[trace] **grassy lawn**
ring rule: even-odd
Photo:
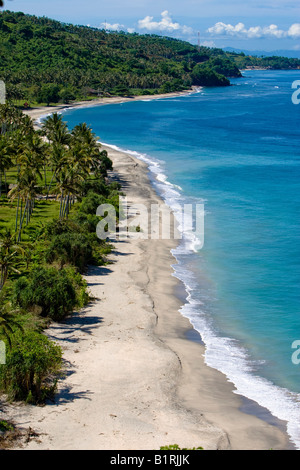
[[[54,219],[59,218],[59,208],[60,202],[55,200],[46,201],[44,200],[36,200],[35,205],[31,219],[29,225],[26,227],[24,227],[22,241],[28,241],[35,230],[37,228],[50,222]],[[16,201],[12,202],[3,196],[0,200],[0,231],[7,229],[15,230],[15,222],[17,205]],[[75,205],[71,208],[74,210]]]

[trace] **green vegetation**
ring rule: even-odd
[[[184,448],[179,447],[178,444],[173,444],[175,445],[169,445],[160,447],[160,450],[203,450],[203,448],[202,447]]]
[[[96,209],[100,203],[113,204],[117,210],[120,186],[116,183],[109,184],[106,173],[113,168],[106,151],[102,150],[97,138],[89,127],[84,123],[79,124],[70,131],[60,115],[54,114],[45,120],[40,130],[35,130],[31,119],[19,110],[9,105],[0,105],[0,159],[1,165],[0,222],[0,340],[6,343],[6,364],[0,365],[0,389],[10,400],[22,400],[32,403],[41,403],[54,392],[62,360],[62,352],[59,346],[45,336],[44,331],[51,321],[61,321],[68,315],[87,304],[89,300],[86,283],[82,275],[90,264],[102,265],[107,262],[106,256],[111,250],[110,244],[97,238],[96,227],[101,219],[96,216]]]
[[[243,53],[236,53],[232,52],[227,54],[231,60],[239,69],[254,68],[262,68],[274,70],[284,70],[295,69],[300,68],[300,59],[293,58],[289,58],[277,56],[272,56],[268,57],[264,56],[259,57],[253,56],[248,56]]]
[[[300,68],[300,60],[281,57],[257,57],[247,56],[243,53],[226,52],[217,48],[198,47],[184,41],[162,36],[131,34],[123,32],[108,32],[94,28],[62,23],[45,17],[41,18],[19,12],[1,11],[0,16],[0,79],[5,81],[7,89],[7,97],[19,106],[38,106],[92,99],[103,96],[128,96],[167,93],[189,89],[193,86],[230,86],[229,78],[242,76],[240,70],[249,67],[255,67],[275,69]]]
[[[141,35],[122,32],[108,32],[94,28],[61,23],[44,17],[40,18],[19,12],[3,11],[0,15],[0,77],[7,85],[8,98],[13,99],[16,104],[49,104],[58,102],[67,103],[73,100],[91,99],[100,96],[120,95],[124,96],[165,93],[188,89],[193,85],[219,86],[230,84],[224,77],[237,77],[241,74],[236,66],[221,49],[199,48],[184,41],[153,35]],[[209,70],[202,81],[199,69]]]

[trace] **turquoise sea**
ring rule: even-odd
[[[232,87],[206,89],[181,97],[130,102],[112,105],[69,110],[63,114],[71,129],[77,122],[88,122],[102,142],[129,152],[149,163],[150,178],[159,193],[172,208],[176,204],[204,202],[205,211],[205,234],[204,245],[200,250],[196,239],[185,237],[173,253],[178,262],[174,264],[174,275],[184,283],[187,297],[181,311],[199,332],[206,347],[206,363],[223,372],[236,387],[238,393],[266,408],[275,416],[287,421],[289,434],[295,445],[300,449],[300,365],[295,361],[300,355],[291,345],[300,339],[300,107],[292,103],[292,82],[300,79],[300,71],[256,71],[243,71],[243,78],[231,80]]]

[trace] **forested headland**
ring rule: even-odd
[[[0,16],[0,78],[6,83],[8,98],[30,103],[53,103],[87,99],[99,96],[152,94],[173,92],[188,89],[193,85],[218,86],[230,85],[229,77],[241,77],[239,69],[229,57],[220,49],[199,48],[184,41],[153,35],[141,35],[122,32],[108,32],[94,28],[61,23],[44,17],[38,17],[3,10]]]

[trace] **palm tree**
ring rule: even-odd
[[[47,137],[49,142],[59,143],[66,146],[69,142],[70,137],[68,131],[67,124],[63,121],[62,116],[56,113],[51,114],[53,115],[47,117],[43,123],[41,127],[43,135]]]
[[[19,163],[24,165],[27,169],[31,168],[32,171],[36,174],[42,179],[40,169],[43,165],[44,172],[44,176],[45,188],[46,186],[46,170],[48,155],[49,147],[36,132],[32,132],[27,134],[25,140],[23,144],[24,152],[19,158]]]
[[[23,328],[19,321],[16,320],[15,315],[17,312],[12,310],[11,306],[5,299],[4,295],[0,292],[0,335],[6,339],[10,348],[12,344],[11,339],[11,335],[14,333],[15,329],[19,329],[23,332]]]
[[[60,199],[60,208],[59,217],[62,219],[66,217],[67,218],[70,210],[70,206],[73,198],[77,196],[80,192],[80,187],[81,183],[84,179],[84,176],[73,167],[67,166],[63,167],[57,176],[57,181],[56,190]]]
[[[0,245],[1,249],[3,249],[5,253],[9,253],[13,248],[13,250],[17,250],[20,248],[19,247],[16,243],[16,234],[9,229],[5,229],[5,231],[0,233]]]
[[[15,225],[15,229],[18,233],[17,241],[20,242],[21,240],[21,234],[24,222],[26,215],[26,225],[28,225],[33,211],[34,203],[37,193],[37,181],[35,171],[30,168],[22,169],[18,177],[18,181],[17,183],[8,194],[8,196],[12,201],[18,196],[17,209],[16,220]],[[21,202],[20,219],[19,217],[20,201]],[[23,212],[23,203],[25,203],[25,207]]]
[[[0,291],[1,291],[7,279],[9,272],[12,271],[19,274],[19,271],[14,267],[16,255],[23,252],[22,247],[16,243],[15,238],[15,234],[10,229],[6,229],[5,231],[0,234]]]
[[[6,183],[6,170],[10,168],[12,164],[11,155],[10,156],[11,151],[10,147],[8,143],[7,139],[0,135],[0,196],[1,198],[2,190],[2,174],[4,175],[5,181]]]
[[[55,143],[51,146],[51,151],[49,159],[53,171],[51,180],[48,187],[47,195],[47,199],[48,199],[49,193],[54,179],[60,170],[63,166],[67,165],[68,157],[67,149],[63,146],[59,144]]]
[[[11,252],[13,253],[7,253],[4,249],[0,248],[0,290],[1,292],[3,288],[10,272],[14,272],[18,274],[20,274],[19,270],[18,270],[14,267],[16,255],[18,254],[18,250]]]

